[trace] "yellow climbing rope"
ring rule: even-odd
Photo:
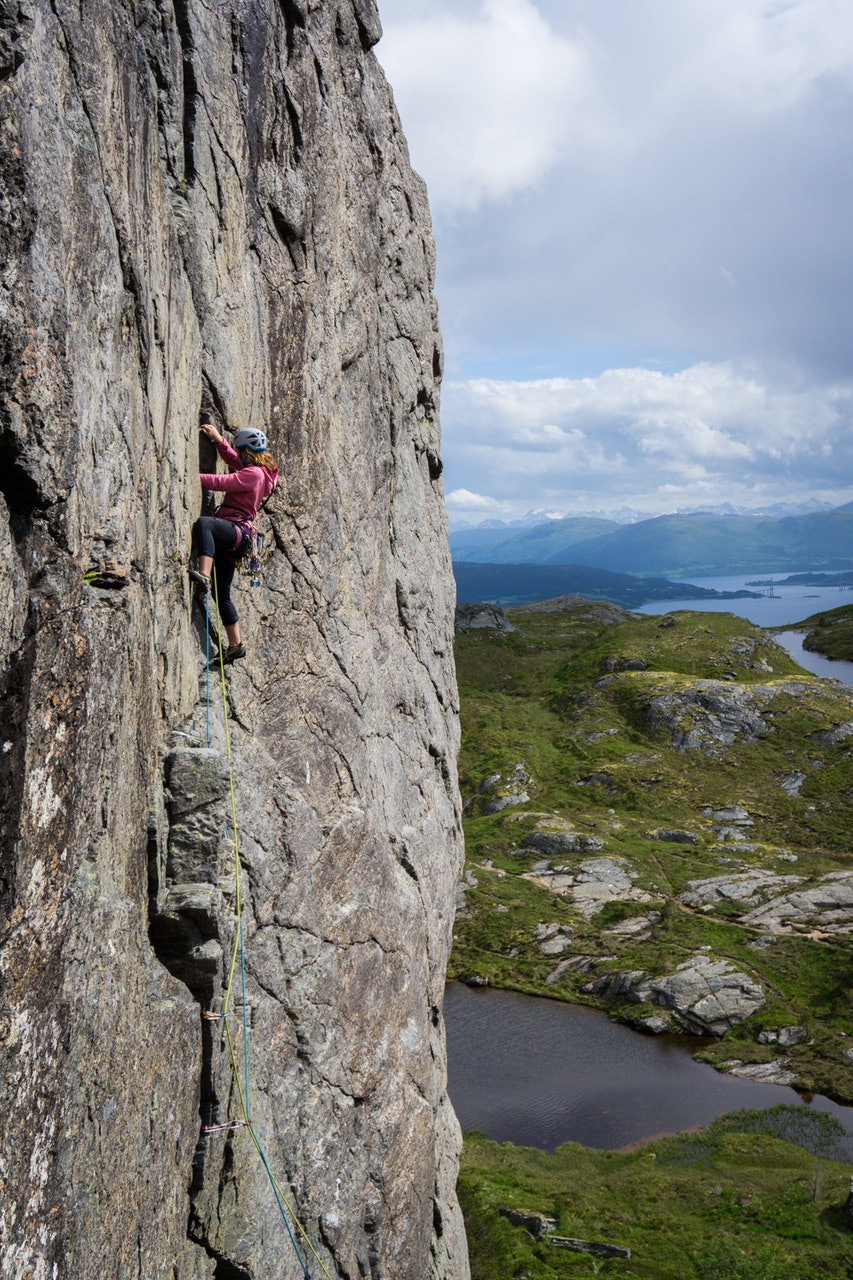
[[[291,1227],[291,1221],[327,1279],[332,1279],[292,1206],[285,1197],[272,1169],[251,1117],[249,1087],[249,1047],[245,973],[245,960],[236,793],[234,783],[221,628],[219,619],[218,592],[214,563],[212,577],[216,607],[218,656],[229,786],[234,856],[235,894],[235,934],[221,1016],[206,1012],[205,1017],[223,1021],[224,1040],[227,1045],[234,1083],[239,1101],[242,1119],[229,1121],[225,1124],[205,1126],[204,1131],[207,1135],[246,1127],[266,1172],[292,1245],[306,1280],[311,1280],[309,1270],[301,1254]],[[238,960],[240,964],[242,990],[243,1078],[241,1082],[234,1040],[229,1023],[229,1013]]]

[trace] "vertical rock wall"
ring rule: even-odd
[[[454,1195],[456,1125],[445,1099],[441,1000],[460,850],[450,568],[444,528],[436,404],[441,356],[432,291],[432,245],[424,188],[411,171],[388,89],[371,49],[381,33],[373,0],[3,0],[0,4],[0,333],[0,642],[3,656],[0,746],[0,1276],[22,1280],[283,1277],[299,1274],[264,1168],[244,1128],[205,1138],[201,1128],[242,1114],[219,1028],[201,1010],[220,1009],[237,925],[229,774],[233,774],[240,846],[252,1119],[280,1183],[331,1277],[465,1277],[465,1245]],[[185,579],[191,524],[199,509],[199,407],[222,426],[263,425],[284,477],[261,522],[267,533],[261,586],[236,586],[249,657],[229,670],[223,696],[204,676],[205,618]]]

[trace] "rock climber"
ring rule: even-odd
[[[229,663],[245,656],[246,651],[241,638],[238,613],[229,595],[237,562],[251,550],[254,521],[261,505],[275,489],[278,479],[278,468],[269,450],[267,436],[256,428],[242,428],[235,433],[232,446],[212,423],[200,423],[200,431],[212,441],[219,455],[231,469],[229,474],[202,473],[199,478],[203,490],[224,493],[225,497],[214,516],[201,516],[194,525],[193,536],[198,568],[189,568],[189,577],[207,593],[211,587],[211,574],[215,561],[215,584],[219,612],[226,631],[228,644],[222,655],[223,661]]]

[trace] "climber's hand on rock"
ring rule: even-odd
[[[199,429],[214,443],[220,443],[223,438],[220,432],[211,423],[201,423]]]

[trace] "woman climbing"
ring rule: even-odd
[[[246,651],[241,639],[237,610],[230,598],[230,590],[237,562],[250,550],[253,524],[261,505],[275,489],[278,479],[278,468],[268,449],[267,437],[261,430],[244,427],[235,433],[233,448],[213,425],[203,422],[199,428],[213,443],[219,455],[232,470],[229,474],[201,473],[200,486],[207,491],[222,491],[225,496],[215,516],[202,516],[196,521],[193,531],[198,569],[189,568],[189,577],[206,592],[210,591],[212,570],[215,561],[217,603],[229,644],[221,656],[226,664],[245,656]]]

